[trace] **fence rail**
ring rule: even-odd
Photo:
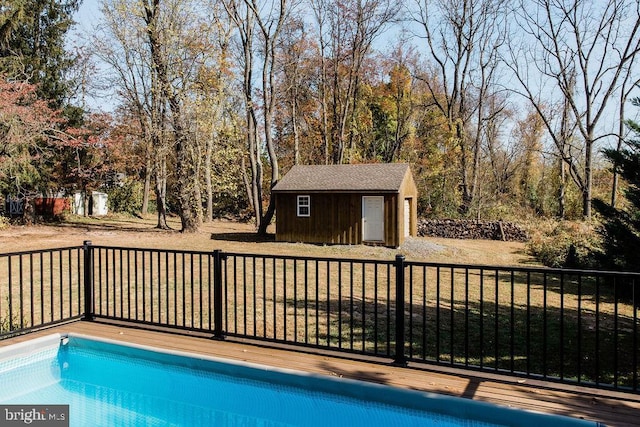
[[[210,333],[216,337],[241,337],[392,358],[398,363],[416,361],[636,392],[640,391],[639,341],[640,275],[631,273],[481,266],[409,262],[400,256],[388,261],[280,256],[95,246],[86,241],[84,246],[0,255],[0,338],[62,322],[78,319],[105,318]]]

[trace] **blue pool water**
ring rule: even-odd
[[[483,427],[502,425],[535,426],[546,425],[569,426],[596,425],[581,420],[524,412],[473,401],[335,378],[331,378],[221,360],[160,351],[72,335],[68,337],[57,335],[0,351],[0,404],[69,404],[70,426],[355,426],[472,426]]]

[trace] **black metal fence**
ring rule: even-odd
[[[216,337],[234,336],[392,358],[397,363],[415,361],[639,392],[639,337],[640,275],[628,273],[436,264],[407,261],[402,257],[387,261],[255,255],[233,253],[163,250],[92,246],[88,242],[82,247],[0,255],[0,337],[82,317],[120,320],[209,333]]]
[[[65,248],[15,253],[0,254],[0,338],[22,332],[80,318],[84,313],[84,289],[82,285],[82,279],[85,266],[82,246]]]

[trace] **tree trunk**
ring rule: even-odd
[[[331,151],[329,133],[327,102],[327,89],[326,60],[324,54],[324,45],[321,39],[321,71],[320,92],[321,124],[321,134],[324,152],[324,160],[326,165],[330,164],[330,155]]]
[[[592,185],[593,181],[592,164],[593,140],[591,136],[585,142],[585,148],[584,185],[582,192],[583,204],[583,215],[584,219],[589,220],[591,219],[592,205]]]
[[[176,164],[177,188],[179,205],[181,222],[181,232],[186,233],[196,232],[200,224],[200,219],[198,213],[198,205],[201,201],[196,199],[198,180],[194,163],[195,160],[189,155],[188,142],[185,134],[184,127],[181,122],[181,113],[180,108],[173,100],[172,113],[174,116],[174,134],[176,138],[175,150],[176,154]]]
[[[243,88],[245,113],[246,135],[246,145],[249,156],[251,175],[251,180],[249,184],[248,192],[250,204],[253,208],[256,224],[256,229],[259,229],[262,216],[262,177],[261,148],[258,142],[257,133],[257,119],[254,109],[255,101],[253,98],[253,78],[254,56],[253,48],[255,15],[247,6],[243,20],[239,15],[235,15],[236,24],[241,32],[242,45],[244,61],[243,68]],[[269,53],[265,51],[265,56]]]
[[[257,140],[256,129],[256,119],[251,104],[248,104],[247,117],[247,141],[251,172],[250,197],[252,200],[256,222],[256,228],[259,230],[263,212],[262,199],[262,175],[261,150]]]
[[[145,176],[143,192],[143,198],[141,212],[142,215],[146,215],[148,212],[149,197],[151,184],[152,167],[151,156],[148,151],[146,158],[145,167]]]
[[[470,212],[473,201],[473,196],[469,182],[468,171],[468,151],[466,145],[464,132],[462,123],[458,122],[454,125],[456,140],[460,148],[460,172],[462,195],[462,204],[459,208],[460,213],[464,215]]]
[[[182,106],[180,98],[170,80],[169,71],[169,65],[164,54],[160,31],[162,31],[158,24],[160,0],[151,0],[151,3],[145,4],[145,18],[147,25],[146,29],[148,38],[153,68],[158,80],[160,91],[157,95],[168,103],[172,118],[174,143],[175,143],[177,189],[180,214],[182,227],[180,232],[196,232],[201,220],[201,201],[196,199],[198,180],[196,173],[195,160],[190,154],[189,140],[182,112]]]
[[[254,208],[251,183],[247,175],[246,158],[243,156],[241,160],[242,177],[249,204],[250,209],[255,211]]]
[[[257,231],[258,235],[262,236],[266,235],[268,227],[272,221],[275,213],[275,198],[271,196],[270,202],[265,213],[263,218]]]
[[[213,222],[213,192],[211,170],[212,157],[213,135],[207,140],[206,147],[206,151],[204,165],[204,175],[206,190],[206,207],[205,222]]]
[[[169,229],[166,218],[166,187],[167,183],[166,168],[166,160],[165,156],[160,156],[156,161],[156,177],[155,190],[157,214],[157,224],[156,228],[163,229]]]
[[[558,195],[558,215],[560,219],[564,219],[566,215],[565,189],[566,187],[566,167],[564,159],[562,157],[559,159],[560,173],[560,183]]]
[[[90,215],[90,195],[88,194],[88,190],[86,186],[83,186],[83,192],[82,190],[83,197],[84,213],[83,217],[89,217]]]
[[[291,101],[292,126],[293,131],[294,145],[294,165],[300,164],[300,139],[298,126],[297,113],[298,115],[297,106],[297,99],[296,101],[297,93],[297,89],[294,92],[294,97]]]
[[[613,169],[612,185],[611,196],[611,207],[615,209],[617,202],[618,182],[619,180],[617,168],[618,169],[617,161],[614,161],[612,169]],[[616,152],[620,152],[622,143],[622,135],[623,134],[619,133],[618,141],[616,147]],[[622,127],[625,125],[621,122],[620,126]]]
[[[193,186],[193,190],[190,196],[198,228],[203,224],[203,209],[202,202],[203,198],[202,191],[202,186],[199,178],[202,176],[202,162],[203,164],[200,148],[197,144],[196,146],[187,151],[195,166],[193,169],[194,174],[191,177],[191,181]]]
[[[278,30],[276,29],[274,35],[269,37],[265,36],[265,51],[269,52],[266,56],[263,65],[263,73],[262,78],[264,113],[265,142],[271,168],[270,190],[276,185],[279,179],[279,164],[274,139],[272,134],[276,92],[275,85],[275,61],[276,57],[275,44],[277,38]],[[258,234],[262,235],[266,234],[266,230],[273,218],[275,211],[275,205],[273,196],[269,193],[269,204],[266,213],[260,220],[258,227]]]

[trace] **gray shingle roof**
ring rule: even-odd
[[[277,184],[272,191],[277,192],[309,192],[314,191],[331,192],[335,191],[344,192],[398,192],[409,168],[409,164],[397,163],[390,164],[364,164],[342,165],[298,165],[293,167]]]

